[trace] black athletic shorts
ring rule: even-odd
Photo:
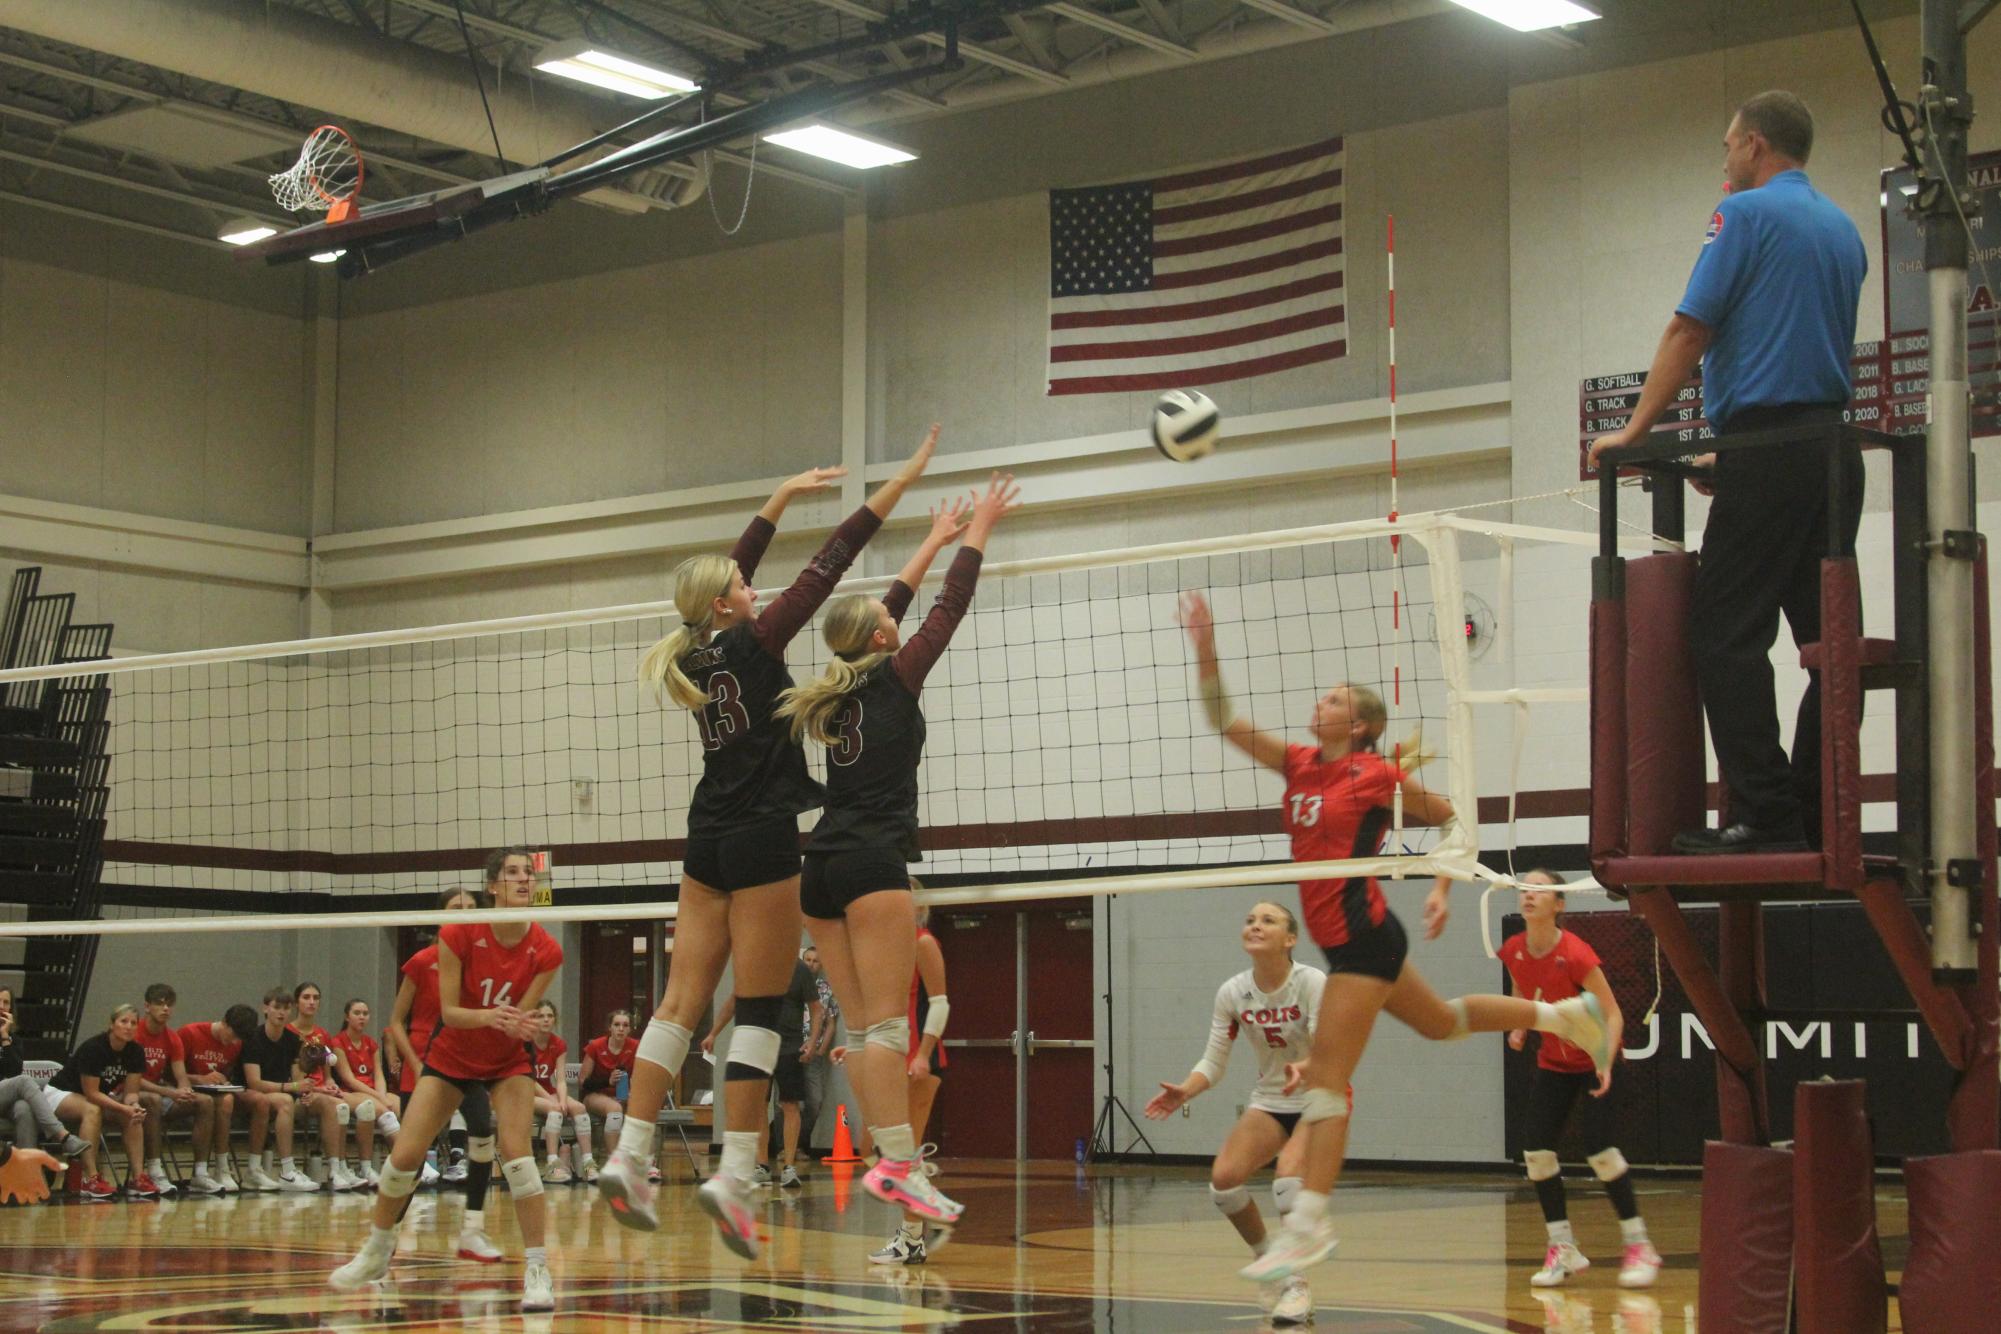
[[[1323,947],[1330,974],[1347,973],[1363,975],[1394,983],[1400,974],[1409,952],[1408,938],[1395,913],[1386,912],[1382,923],[1352,938],[1345,944]]]
[[[788,1043],[786,1048],[781,1051],[772,1074],[772,1081],[778,1100],[782,1103],[804,1103],[807,1095],[807,1082],[804,1064],[800,1060],[796,1047]]]
[[[441,1080],[460,1090],[463,1096],[458,1111],[466,1123],[468,1136],[491,1136],[495,1134],[495,1120],[487,1084],[479,1080],[448,1075],[439,1070],[426,1068],[423,1077]],[[407,1097],[405,1108],[407,1114]]]
[[[869,893],[909,888],[909,865],[900,849],[878,848],[831,852],[808,852],[804,859],[801,888],[801,906],[805,916],[824,920],[843,918],[849,905]]]
[[[1582,1102],[1579,1124],[1580,1137],[1587,1153],[1598,1153],[1614,1146],[1613,1108],[1610,1095],[1603,1098],[1589,1096],[1597,1085],[1597,1073],[1553,1071],[1538,1065],[1532,1074],[1522,1145],[1525,1150],[1557,1150],[1572,1112]]]
[[[801,873],[797,821],[789,816],[723,835],[690,835],[683,860],[685,876],[722,893],[785,881]]]
[[[1281,1112],[1263,1108],[1253,1108],[1275,1121],[1289,1139],[1302,1117],[1302,1112]]]

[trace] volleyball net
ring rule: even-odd
[[[1373,876],[1480,875],[1474,707],[1573,698],[1582,691],[1520,690],[1505,652],[1487,652],[1513,622],[1514,550],[1525,542],[1585,569],[1592,537],[1438,513],[988,565],[973,606],[922,693],[930,731],[920,779],[924,858],[913,870],[939,882],[935,902]],[[516,843],[550,851],[553,905],[543,919],[670,916],[702,750],[692,719],[636,679],[639,656],[679,618],[670,602],[4,672],[0,681],[108,673],[111,763],[103,883],[122,923],[69,929],[130,931],[198,913],[291,910],[305,926],[422,919],[439,890],[476,884],[488,849]],[[1446,793],[1461,816],[1445,833],[1405,821],[1399,804],[1381,856],[1301,865],[1291,860],[1281,779],[1221,740],[1203,718],[1178,602],[1190,590],[1209,598],[1220,660],[1241,717],[1301,741],[1317,697],[1338,682],[1372,685],[1388,707],[1384,749],[1422,730],[1427,787]],[[802,682],[827,660],[816,622],[791,643],[787,662]],[[849,579],[841,590],[881,592],[888,579]],[[926,588],[905,628],[930,605]],[[1488,658],[1476,690],[1473,659]]]

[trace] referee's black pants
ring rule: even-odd
[[[1729,795],[1728,820],[1777,831],[1799,827],[1818,841],[1821,776],[1819,672],[1813,672],[1800,705],[1791,759],[1782,748],[1770,654],[1782,612],[1798,646],[1820,639],[1820,561],[1829,554],[1829,470],[1822,445],[1800,443],[1720,452],[1691,604],[1689,636],[1718,766]],[[1746,409],[1736,415],[1723,435],[1840,421],[1840,408],[1820,404]],[[1841,447],[1842,498],[1839,551],[1852,553],[1863,503],[1863,471],[1859,447]]]

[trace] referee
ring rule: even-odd
[[[1719,436],[1838,423],[1851,391],[1850,366],[1860,290],[1868,266],[1862,240],[1850,218],[1811,186],[1804,170],[1813,141],[1812,115],[1797,96],[1772,90],[1740,105],[1724,137],[1728,194],[1713,214],[1682,301],[1664,334],[1630,423],[1593,444],[1590,456],[1643,439],[1701,361],[1707,419]],[[1820,560],[1828,551],[1828,463],[1821,448],[1802,443],[1721,452],[1716,458],[1714,489],[1690,608],[1689,639],[1728,804],[1723,828],[1686,831],[1673,840],[1677,852],[1730,853],[1799,850],[1819,841],[1820,674],[1812,673],[1799,712],[1791,761],[1781,746],[1770,654],[1783,611],[1797,645],[1820,639]],[[1843,445],[1841,545],[1851,551],[1860,519],[1863,480],[1859,449]]]

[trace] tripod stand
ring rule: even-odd
[[[1102,1156],[1115,1158],[1132,1150],[1135,1141],[1145,1146],[1147,1153],[1158,1153],[1118,1094],[1115,1076],[1116,1031],[1114,1021],[1114,985],[1112,969],[1113,908],[1117,895],[1109,895],[1106,899],[1104,950],[1106,989],[1101,998],[1105,1007],[1105,1059],[1102,1066],[1106,1076],[1106,1094],[1095,1121],[1085,1157],[1087,1163]],[[1125,1150],[1118,1147],[1118,1124],[1114,1117],[1123,1118],[1128,1134]]]

